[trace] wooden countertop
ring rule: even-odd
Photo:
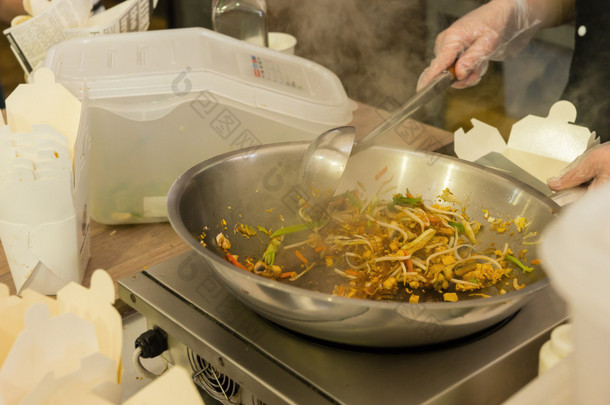
[[[82,285],[88,286],[92,272],[100,268],[106,270],[115,281],[119,279],[136,273],[190,249],[174,231],[169,223],[161,223],[130,225],[105,225],[92,221],[90,229],[91,245],[91,256]],[[445,145],[453,140],[453,134],[412,120],[407,120],[390,134],[384,136],[383,143],[422,150],[435,150]],[[356,127],[357,137],[367,133],[385,118],[389,113],[359,103],[351,125]],[[10,274],[10,270],[3,249],[0,255],[0,282],[9,286],[11,294],[15,294],[15,287]]]

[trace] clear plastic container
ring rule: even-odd
[[[190,28],[112,35],[62,42],[48,52],[44,65],[54,71],[56,80],[82,99],[84,92],[88,100],[87,124],[90,142],[90,214],[95,221],[110,224],[166,221],[165,202],[167,192],[175,179],[190,167],[206,159],[233,150],[256,145],[286,141],[311,140],[324,131],[350,122],[355,105],[347,96],[337,76],[324,67],[299,57],[285,54],[237,40],[203,28]]]
[[[610,403],[610,385],[607,380],[610,375],[610,347],[607,343],[610,339],[610,299],[607,294],[610,283],[610,217],[608,213],[608,201],[610,201],[610,183],[597,189],[592,190],[571,205],[563,209],[558,218],[544,232],[541,248],[541,258],[552,285],[567,302],[571,309],[573,346],[574,344],[571,381],[574,381],[574,403],[592,405]]]

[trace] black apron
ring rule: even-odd
[[[576,0],[575,47],[570,68],[569,79],[562,98],[572,102],[577,107],[577,116],[576,123],[596,132],[602,142],[610,141],[610,5],[608,0]]]

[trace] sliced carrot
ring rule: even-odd
[[[411,259],[410,258],[406,260],[406,261],[408,272],[413,272],[414,270],[413,264]],[[405,249],[401,249],[404,254],[404,256],[409,256],[409,252]]]
[[[315,248],[315,252],[318,253],[323,251],[327,248],[325,246],[321,245],[320,245]]]
[[[438,217],[433,215],[429,215],[428,218],[431,224],[438,224],[442,223],[441,219]]]
[[[280,278],[288,278],[294,276],[296,276],[296,272],[283,272],[280,274]]]
[[[377,180],[381,177],[387,172],[388,168],[386,165],[384,168],[383,168],[376,174],[375,179],[376,180]]]
[[[240,263],[238,261],[234,256],[227,252],[226,254],[226,258],[229,262],[238,267],[244,270],[248,271],[247,268]]]
[[[295,249],[295,254],[299,260],[303,262],[304,264],[308,264],[309,262],[307,258],[297,249],[296,251]]]
[[[348,269],[344,271],[346,274],[357,277],[358,275],[359,277],[360,273],[354,270]]]
[[[339,285],[335,290],[335,294],[339,296],[343,296],[345,292],[345,287],[343,285]]]
[[[530,263],[531,264],[536,265],[540,265],[541,263],[540,259],[533,259],[535,260],[531,260]]]

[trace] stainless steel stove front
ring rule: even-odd
[[[550,288],[539,294],[511,319],[491,330],[466,339],[432,347],[409,349],[376,350],[339,346],[296,335],[269,322],[247,308],[222,286],[201,258],[195,252],[189,252],[119,282],[119,297],[147,318],[148,327],[158,326],[168,333],[170,349],[163,355],[171,362],[192,371],[194,382],[225,404],[391,404],[500,404],[537,375],[538,350],[554,328],[567,320],[565,305]]]

